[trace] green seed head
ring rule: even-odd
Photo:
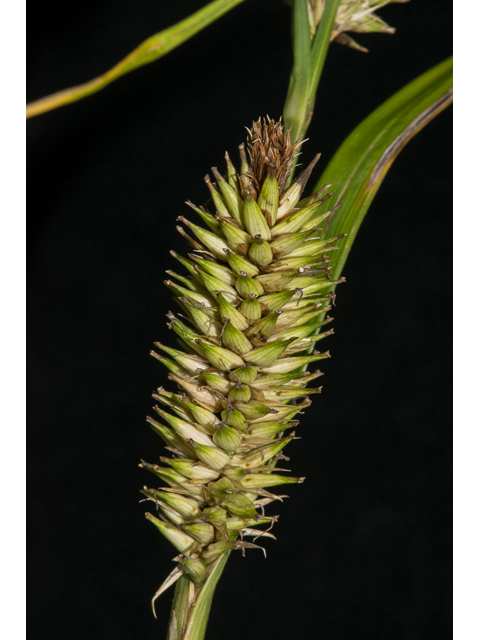
[[[226,172],[212,168],[215,185],[207,175],[205,179],[211,200],[206,209],[187,202],[198,224],[180,216],[178,229],[190,246],[187,258],[171,252],[183,271],[169,271],[166,283],[180,309],[178,313],[168,312],[168,323],[181,347],[175,348],[158,343],[152,355],[167,368],[170,380],[179,388],[174,392],[160,388],[154,393],[156,419],[147,418],[153,430],[163,439],[172,457],[161,457],[162,466],[141,462],[141,466],[167,486],[141,491],[158,514],[146,516],[180,553],[171,583],[178,577],[190,578],[189,596],[196,597],[211,569],[210,565],[228,550],[258,548],[255,544],[244,542],[243,536],[263,534],[259,526],[272,527],[277,517],[264,514],[263,508],[275,499],[271,491],[274,487],[304,481],[275,466],[285,446],[294,440],[299,417],[311,403],[309,396],[320,392],[320,387],[306,387],[322,373],[306,373],[305,367],[330,355],[313,351],[316,342],[332,334],[322,328],[332,320],[326,315],[336,287],[343,279],[331,280],[328,253],[336,249],[340,236],[329,238],[322,230],[340,205],[327,210],[330,184],[311,195],[303,193],[318,156],[291,182],[292,174],[302,142],[292,140],[281,124],[267,118],[254,123],[247,146],[240,146],[240,166],[236,168],[226,153]]]

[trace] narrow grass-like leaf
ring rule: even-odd
[[[452,58],[449,58],[420,76],[400,90],[368,116],[344,141],[328,165],[315,188],[316,190],[325,183],[332,183],[337,189],[335,194],[336,202],[342,202],[342,207],[335,215],[330,227],[323,225],[329,237],[345,233],[349,234],[339,245],[339,250],[331,253],[331,262],[333,279],[337,279],[341,273],[360,226],[379,187],[397,155],[414,135],[453,101],[453,86]]]
[[[88,96],[100,90],[118,78],[139,67],[152,62],[163,56],[183,43],[244,0],[215,0],[179,23],[160,32],[150,37],[110,70],[88,82],[56,93],[26,105],[26,117],[29,118],[76,101]]]

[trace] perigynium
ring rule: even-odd
[[[315,349],[334,329],[321,330],[328,325],[334,286],[343,280],[331,279],[328,257],[339,237],[318,237],[321,229],[327,229],[337,207],[328,209],[329,183],[312,195],[302,198],[305,185],[320,155],[288,186],[303,141],[291,142],[289,132],[284,133],[282,124],[267,118],[256,121],[248,132],[248,146],[240,145],[240,171],[235,168],[227,152],[225,176],[213,167],[214,184],[208,175],[205,179],[212,201],[212,212],[187,202],[200,219],[198,224],[180,216],[178,230],[192,246],[187,258],[171,252],[183,268],[185,276],[169,270],[167,284],[181,310],[168,313],[169,325],[180,344],[180,349],[157,343],[152,355],[167,367],[171,381],[177,384],[177,392],[160,388],[154,395],[156,416],[147,420],[164,441],[172,457],[160,457],[161,464],[140,463],[168,486],[143,489],[143,493],[154,505],[147,517],[178,551],[176,567],[158,591],[154,599],[181,576],[189,575],[193,600],[220,556],[233,549],[259,548],[255,541],[269,533],[278,516],[266,514],[265,507],[280,497],[271,492],[274,486],[303,482],[304,478],[291,476],[275,465],[285,457],[282,449],[296,437],[297,415],[311,404],[310,396],[320,392],[321,386],[306,387],[322,375],[318,369],[309,374],[305,367],[329,357],[329,352]]]

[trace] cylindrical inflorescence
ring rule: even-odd
[[[302,482],[304,478],[292,477],[274,468],[285,446],[295,438],[296,415],[311,404],[310,395],[321,392],[319,387],[307,388],[307,384],[321,375],[320,371],[308,373],[305,366],[329,357],[329,353],[315,350],[316,344],[334,330],[320,331],[332,320],[328,315],[332,286],[344,280],[332,281],[327,254],[341,237],[319,238],[317,232],[327,224],[336,210],[324,206],[333,193],[325,193],[331,184],[302,199],[305,185],[319,156],[288,186],[302,142],[291,143],[281,124],[268,118],[254,122],[246,149],[240,145],[241,166],[238,172],[226,153],[227,170],[224,176],[215,168],[211,169],[217,183],[205,178],[211,196],[213,213],[187,202],[203,222],[202,227],[181,216],[178,220],[188,229],[178,228],[193,248],[186,258],[171,252],[188,274],[179,275],[169,270],[167,284],[181,309],[180,315],[168,312],[169,326],[177,334],[180,350],[157,343],[152,355],[167,367],[170,379],[178,385],[177,393],[159,388],[154,395],[156,416],[147,420],[164,441],[173,458],[161,457],[161,465],[141,463],[168,486],[155,489],[144,487],[143,494],[155,504],[155,514],[146,515],[181,554],[176,557],[178,565],[156,595],[182,575],[188,575],[196,589],[205,581],[214,562],[227,550],[257,546],[244,541],[244,536],[265,536],[277,518],[265,514],[264,507],[276,499],[270,488],[279,485]],[[256,529],[265,524],[268,530]]]

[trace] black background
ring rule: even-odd
[[[28,492],[30,640],[74,638],[164,638],[172,591],[157,600],[158,622],[151,615],[149,599],[172,568],[173,549],[144,518],[137,489],[152,479],[136,466],[141,457],[154,462],[162,452],[162,444],[143,421],[152,404],[148,392],[167,381],[165,370],[147,355],[153,340],[171,341],[164,315],[173,304],[162,282],[165,268],[178,268],[168,250],[186,251],[175,229],[175,217],[188,214],[185,198],[201,204],[208,199],[202,176],[245,138],[243,127],[261,115],[280,116],[291,66],[289,8],[278,0],[247,1],[160,61],[129,74],[96,95],[28,122],[29,230],[29,411]],[[291,499],[278,507],[277,542],[267,541],[268,560],[256,552],[232,556],[216,594],[208,634],[211,639],[255,638],[282,640],[293,638],[408,640],[450,638],[450,301],[451,108],[426,127],[399,156],[372,205],[344,271],[347,281],[338,292],[330,361],[322,363],[324,391],[301,421],[301,439],[288,447],[293,473],[307,476],[306,484],[290,488]],[[319,149],[323,153],[315,181],[341,141],[367,114],[410,80],[451,53],[450,2],[417,2],[384,8],[380,14],[397,28],[397,34],[357,36],[371,51],[366,55],[334,44],[329,53],[304,158],[309,161]],[[146,37],[180,20],[203,5],[204,1],[161,2],[150,0],[130,2],[97,0],[72,6],[48,1],[31,5],[28,18],[28,100],[92,78],[112,66]]]

